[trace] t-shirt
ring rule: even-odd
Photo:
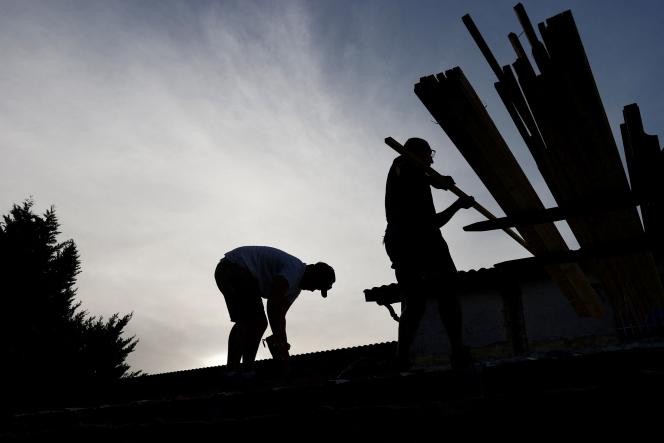
[[[429,183],[425,175],[400,155],[394,161],[389,171],[386,183],[385,202],[386,219],[389,224],[418,231],[422,230],[437,231],[438,229],[435,225],[435,218],[436,212]]]
[[[245,268],[256,278],[263,298],[269,298],[271,288],[275,278],[280,276],[286,279],[288,283],[287,299],[288,305],[292,304],[299,294],[300,290],[299,285],[305,270],[306,264],[297,258],[281,250],[272,247],[264,246],[243,246],[226,253],[225,258],[232,262]]]
[[[454,273],[456,269],[449,252],[448,246],[436,224],[436,212],[429,182],[424,174],[410,163],[404,157],[400,156],[394,160],[389,172],[386,183],[385,204],[386,217],[388,224],[385,236],[385,243],[394,267],[410,266],[419,268],[430,267]]]

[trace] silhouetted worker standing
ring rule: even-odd
[[[215,272],[215,280],[224,297],[231,319],[234,323],[229,336],[227,364],[230,368],[237,369],[241,362],[248,363],[254,362],[260,342],[269,322],[273,334],[267,340],[274,358],[280,360],[286,360],[289,356],[289,348],[286,331],[286,313],[302,289],[310,291],[320,290],[323,297],[327,297],[327,292],[335,281],[334,269],[326,263],[306,264],[294,256],[275,248],[264,246],[243,246],[226,253],[217,266]],[[263,305],[262,298],[267,299],[267,319]]]
[[[431,296],[437,298],[440,317],[447,331],[451,347],[451,361],[453,367],[464,367],[470,363],[469,351],[463,346],[462,328],[462,312],[457,296],[457,270],[439,228],[448,222],[459,209],[471,207],[474,203],[473,197],[460,198],[444,211],[436,213],[432,197],[430,186],[440,189],[447,189],[455,183],[448,175],[434,183],[404,155],[395,158],[387,177],[385,203],[387,226],[384,240],[386,251],[392,263],[399,286],[404,296],[402,312],[399,325],[397,364],[402,368],[408,367],[411,346],[425,309],[426,299]],[[424,139],[410,138],[404,145],[405,149],[427,165],[432,165],[434,152]]]

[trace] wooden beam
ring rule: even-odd
[[[624,258],[652,251],[652,243],[646,240],[642,239],[641,240],[622,244],[611,244],[590,248],[583,248],[557,253],[544,254],[534,257],[536,261],[544,265],[568,263],[583,263],[591,265],[598,260],[604,260],[608,258]]]
[[[490,220],[478,222],[466,226],[462,229],[469,232],[478,232],[495,230],[518,226],[547,223],[569,219],[575,217],[593,215],[599,215],[610,216],[610,212],[622,209],[626,207],[632,207],[638,204],[637,200],[615,201],[610,200],[605,202],[594,202],[583,205],[571,205],[564,208],[558,207],[547,208],[543,210],[528,212]]]
[[[644,202],[641,207],[641,214],[645,230],[651,240],[655,243],[657,252],[664,250],[664,175],[660,163],[660,148],[658,136],[645,133],[641,116],[638,105],[632,104],[624,107],[623,111],[624,121],[620,126],[631,185],[633,192],[641,196]]]
[[[462,20],[467,29],[491,68],[499,79],[502,74],[501,68],[486,42],[476,26],[470,15],[467,14],[462,17]]]
[[[514,8],[518,19],[530,44],[532,48],[532,55],[540,71],[541,72],[545,72],[548,68],[550,61],[548,52],[545,46],[538,38],[522,3],[518,3]]]

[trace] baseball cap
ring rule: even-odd
[[[435,150],[432,150],[429,144],[426,140],[419,138],[414,137],[408,139],[404,145],[405,149],[411,152],[420,154],[424,154],[426,155],[430,153],[435,153]]]
[[[321,284],[320,290],[323,297],[327,297],[327,292],[332,286],[336,279],[334,270],[331,266],[323,262],[319,262],[314,265],[314,269],[318,277]]]

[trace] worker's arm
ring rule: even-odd
[[[427,178],[431,186],[437,189],[448,190],[455,185],[455,182],[451,176],[447,176],[438,174],[427,174]]]
[[[287,298],[287,292],[289,287],[288,282],[284,277],[278,276],[274,279],[267,303],[267,315],[273,335],[270,339],[272,345],[278,352],[278,356],[272,356],[283,358],[288,357],[288,350],[289,346],[287,341],[286,328],[286,313],[289,306]]]
[[[474,198],[471,195],[466,197],[461,197],[446,209],[435,216],[435,223],[438,228],[443,226],[448,223],[458,210],[463,209],[467,209],[473,206],[475,202]]]

